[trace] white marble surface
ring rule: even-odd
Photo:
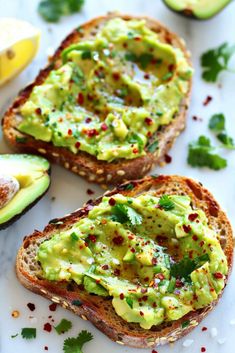
[[[194,169],[186,165],[187,147],[188,143],[202,133],[211,135],[207,128],[208,120],[213,113],[224,112],[227,118],[227,127],[231,135],[235,137],[234,110],[234,98],[235,75],[226,73],[222,74],[220,80],[222,88],[215,84],[205,84],[200,78],[200,72],[199,58],[200,54],[210,47],[218,45],[225,41],[233,42],[235,37],[235,25],[234,21],[235,3],[233,3],[214,19],[206,22],[190,21],[174,14],[164,7],[161,0],[86,0],[86,5],[82,13],[66,18],[58,25],[48,25],[39,18],[36,11],[37,1],[33,0],[0,0],[0,16],[12,16],[28,20],[43,30],[40,50],[36,58],[30,66],[17,78],[0,90],[0,116],[19,90],[32,80],[41,66],[45,65],[47,49],[58,45],[63,37],[74,27],[88,19],[111,10],[117,10],[128,13],[150,15],[158,19],[185,38],[188,45],[193,55],[193,61],[196,71],[194,80],[192,104],[188,116],[188,125],[186,130],[177,141],[170,153],[173,157],[172,163],[164,168],[155,170],[159,173],[175,173],[191,176],[198,179],[212,191],[228,214],[234,226],[235,178],[235,152],[224,152],[229,165],[225,170],[216,172],[205,169]],[[43,331],[43,325],[51,313],[48,309],[48,301],[26,290],[18,283],[14,271],[15,256],[23,237],[36,229],[42,229],[49,219],[57,216],[61,216],[81,206],[89,197],[86,193],[88,186],[96,191],[95,197],[103,193],[99,187],[87,184],[84,180],[59,167],[53,166],[52,171],[52,184],[49,192],[38,204],[16,223],[4,231],[0,231],[0,353],[36,353],[43,352],[45,344],[51,353],[61,353],[64,337],[75,335],[82,329],[87,329],[94,334],[94,340],[85,346],[84,353],[91,353],[95,351],[104,353],[117,352],[135,353],[137,350],[125,348],[110,341],[90,324],[85,322],[63,309],[58,308],[53,315],[56,324],[62,318],[66,318],[72,321],[73,329],[67,334],[59,337],[55,332],[49,333]],[[167,346],[157,349],[159,353],[175,352],[196,353],[201,351],[201,347],[205,346],[208,353],[234,353],[234,343],[235,327],[230,321],[235,319],[235,274],[233,274],[222,299],[216,309],[186,338],[194,340],[191,346],[187,348],[183,347],[184,338],[176,343],[173,347]],[[20,332],[21,327],[37,327],[37,340],[25,341],[19,336],[13,339],[9,336]],[[202,102],[208,94],[213,96],[213,100],[207,107],[203,107]],[[10,152],[2,140],[0,132],[0,153]],[[32,314],[25,305],[29,302],[33,302],[36,306],[36,310]],[[19,310],[20,314],[19,318],[13,319],[10,314],[15,309]],[[212,339],[210,333],[212,328],[217,328],[218,336]],[[203,122],[196,122],[191,119],[194,114],[203,118]],[[201,332],[202,325],[208,327],[207,331]],[[138,350],[142,353],[152,350]],[[55,196],[54,202],[50,199]]]

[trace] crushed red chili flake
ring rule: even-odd
[[[88,136],[89,137],[93,137],[99,135],[99,132],[95,129],[90,129],[86,131],[86,133]]]
[[[45,330],[43,331],[50,332],[51,332],[52,328],[52,325],[49,323],[45,323],[43,329]]]
[[[35,309],[35,304],[33,303],[28,303],[27,306],[28,307],[30,311],[34,311]]]
[[[183,284],[180,279],[176,279],[175,287],[176,286],[178,288],[182,287]]]
[[[194,221],[198,216],[198,214],[196,213],[191,213],[193,214],[189,214],[188,218],[190,221]]]
[[[203,102],[203,105],[206,106],[211,102],[213,98],[212,97],[208,95]]]
[[[150,75],[146,73],[144,76],[144,79],[148,80],[150,77]]]
[[[206,352],[206,348],[205,347],[201,347],[201,352]]]
[[[124,239],[122,236],[117,236],[113,238],[113,243],[116,245],[121,245],[123,243]]]
[[[57,305],[56,303],[53,303],[49,305],[49,310],[53,312],[56,311]]]
[[[147,117],[145,119],[145,123],[150,126],[151,125],[153,124],[153,120],[151,118]]]
[[[202,331],[207,331],[207,327],[203,326],[205,327],[202,327]]]
[[[148,300],[148,296],[143,296],[142,299],[143,301],[147,301]]]
[[[217,279],[222,279],[223,278],[223,274],[219,272],[217,272],[212,275]]]
[[[113,79],[117,81],[118,80],[120,79],[120,73],[118,72],[114,72],[112,75]]]
[[[36,108],[35,111],[36,114],[41,115],[42,111],[41,112],[41,108]]]
[[[124,294],[122,292],[120,295],[120,299],[123,300],[124,298]]]
[[[189,233],[191,230],[191,226],[189,225],[185,225],[185,224],[182,226],[185,233]]]
[[[86,124],[87,123],[89,123],[93,120],[89,117],[85,119]]]
[[[116,200],[115,199],[111,197],[109,200],[109,204],[112,206],[114,206],[116,204]]]
[[[203,240],[198,244],[202,247],[204,245],[204,241]]]
[[[144,316],[144,312],[141,311],[139,312],[141,316]]]
[[[114,269],[114,272],[113,272],[115,276],[120,276],[120,270],[118,269]]]
[[[156,265],[157,263],[157,258],[152,258],[151,263],[152,261],[152,265]]]
[[[159,353],[155,350],[152,350],[152,353]]]
[[[71,136],[72,134],[72,129],[68,129],[67,133],[69,133],[67,134]]]
[[[152,304],[153,308],[156,308],[157,306],[156,302],[155,302]]]
[[[132,150],[134,154],[136,154],[140,151],[136,148],[135,148]]]
[[[170,155],[166,154],[165,153],[164,158],[165,162],[168,164],[172,162],[172,157]]]
[[[162,273],[158,273],[160,274],[157,274],[157,278],[161,280],[164,280],[165,278],[165,277]]]
[[[97,240],[96,236],[92,234],[89,234],[88,238],[91,242],[95,243]]]
[[[195,121],[202,121],[204,120],[200,117],[194,115],[193,117],[192,115],[192,119]]]
[[[149,281],[149,277],[147,277],[143,279],[145,280],[143,281],[148,282]]]
[[[133,247],[129,250],[133,253],[135,253],[135,249]]]
[[[197,241],[198,239],[197,235],[193,235],[192,238],[194,241]]]
[[[141,41],[142,38],[139,36],[137,36],[133,39],[136,41]]]
[[[93,195],[94,193],[94,191],[90,189],[86,189],[88,190],[86,191],[88,195]]]
[[[142,294],[147,293],[148,289],[146,288],[141,288],[141,292]]]
[[[48,346],[46,346],[45,345],[44,350],[48,351]]]
[[[75,146],[78,150],[80,148],[81,144],[81,143],[77,141],[75,144]]]
[[[106,265],[102,265],[102,269],[104,270],[108,270],[109,268],[109,266],[105,264]]]
[[[106,131],[108,128],[108,126],[104,123],[102,123],[101,128],[102,131]]]
[[[77,101],[79,105],[83,105],[84,101],[84,97],[82,93],[80,92],[77,97]]]

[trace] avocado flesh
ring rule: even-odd
[[[5,206],[0,209],[0,229],[5,227],[8,222],[12,221],[15,217],[19,217],[24,211],[45,193],[48,188],[50,183],[49,170],[50,166],[48,161],[41,157],[30,155],[18,154],[20,155],[0,155],[0,170],[4,171],[4,175],[8,175],[14,178],[18,181],[20,186],[19,190]]]
[[[164,0],[165,4],[171,9],[174,11],[178,12],[188,17],[193,17],[199,19],[208,19],[214,16],[218,13],[227,5],[232,1],[230,0],[213,0],[215,1],[207,0]]]

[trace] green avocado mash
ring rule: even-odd
[[[149,192],[135,198],[128,197],[118,194],[111,197],[104,196],[101,203],[90,210],[87,217],[82,219],[68,229],[55,233],[51,239],[44,242],[40,245],[37,255],[37,260],[41,263],[43,277],[52,281],[74,281],[79,285],[83,285],[87,292],[103,296],[111,296],[113,306],[117,314],[128,322],[138,323],[142,328],[149,329],[154,325],[158,325],[165,321],[177,320],[189,312],[206,306],[216,299],[224,286],[225,277],[228,271],[227,260],[215,232],[209,227],[205,213],[198,209],[192,209],[189,197],[174,195],[170,196],[166,195],[159,198]]]
[[[22,132],[31,135],[36,139],[51,142],[56,146],[62,146],[67,148],[75,154],[80,150],[94,156],[99,160],[112,161],[119,158],[131,159],[145,155],[145,147],[151,146],[154,140],[154,133],[162,126],[170,123],[179,109],[182,99],[188,91],[192,69],[181,50],[159,40],[158,35],[146,26],[145,20],[136,20],[126,21],[119,18],[110,20],[100,27],[96,34],[66,48],[62,53],[63,64],[58,68],[51,71],[49,75],[43,83],[34,87],[30,96],[21,109],[22,120],[18,128]],[[157,148],[157,142],[153,145]]]

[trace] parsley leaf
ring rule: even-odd
[[[60,335],[70,330],[72,326],[72,325],[71,321],[70,321],[66,319],[62,319],[58,325],[54,327],[57,333]]]
[[[36,328],[22,328],[21,333],[22,338],[27,339],[35,339],[36,337]]]
[[[207,261],[209,261],[209,257],[208,254],[204,254],[193,259],[188,258],[190,257],[185,256],[182,260],[177,263],[172,264],[170,270],[170,275],[175,278],[184,278],[186,282],[191,282],[190,274],[197,268]]]
[[[91,333],[86,331],[87,330],[82,330],[76,338],[67,338],[64,342],[63,349],[64,353],[83,353],[82,349],[84,344],[92,340],[93,338],[92,334]]]
[[[38,6],[38,11],[41,16],[45,21],[50,22],[57,22],[60,20],[61,16],[71,14],[77,12],[79,12],[84,4],[84,0],[41,0]]]
[[[121,204],[116,204],[116,205],[112,207],[112,210],[113,214],[111,218],[113,218],[111,219],[120,223],[124,223],[129,222],[134,226],[142,223],[142,216],[138,213],[131,207],[127,205]]]
[[[229,71],[228,64],[228,63],[230,59],[235,52],[235,45],[230,45],[226,42],[216,48],[212,49],[211,49],[204,53],[201,57],[201,66],[202,66],[204,70],[202,74],[203,79],[208,82],[216,82],[217,79],[220,72],[225,70]]]
[[[232,137],[229,137],[225,129],[225,118],[224,114],[220,113],[218,114],[214,114],[210,119],[209,124],[209,128],[213,131],[218,132],[217,137],[220,142],[222,142],[223,146],[228,149],[235,149],[235,144]]]
[[[200,166],[198,167],[208,167],[211,169],[215,170],[219,170],[224,168],[228,165],[226,160],[215,153],[215,149],[211,144],[210,139],[204,136],[200,136],[197,141],[193,142],[189,144],[188,158],[187,160],[189,165],[190,165],[194,167]]]
[[[175,206],[173,201],[171,200],[169,196],[165,194],[164,196],[163,194],[159,200],[158,205],[162,208],[167,211],[170,210],[174,209]]]

